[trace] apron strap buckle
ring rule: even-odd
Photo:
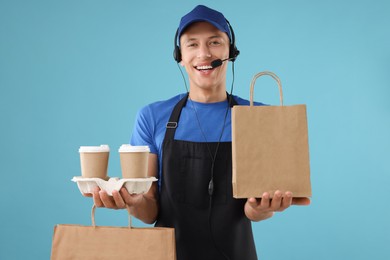
[[[177,128],[177,124],[178,126],[177,122],[169,122],[166,124],[166,128]]]

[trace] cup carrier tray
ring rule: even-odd
[[[112,191],[119,191],[123,186],[127,189],[130,194],[142,194],[147,192],[150,188],[153,182],[158,180],[154,177],[144,178],[137,178],[121,179],[117,177],[109,178],[107,181],[99,178],[85,178],[80,176],[76,176],[72,178],[72,182],[76,182],[81,193],[92,193],[95,188],[98,187],[101,189],[106,191],[108,195],[112,196]]]

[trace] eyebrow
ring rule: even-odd
[[[208,36],[208,40],[214,39],[217,38],[219,39],[224,37],[218,35],[214,35],[209,37]],[[192,38],[190,38],[184,42],[184,44],[188,42],[195,41],[199,39],[195,37]]]

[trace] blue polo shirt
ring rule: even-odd
[[[226,101],[211,103],[202,103],[193,101],[189,99],[182,110],[175,135],[175,140],[179,140],[197,142],[218,142],[223,128],[223,133],[221,138],[221,142],[231,142],[232,137],[231,132],[231,110],[229,108],[225,123],[224,123],[228,102]],[[130,142],[131,145],[148,145],[152,153],[157,154],[159,163],[159,176],[161,176],[162,154],[162,145],[166,129],[166,125],[175,106],[187,93],[183,93],[164,101],[155,102],[144,107],[137,113],[136,120]],[[241,98],[237,96],[233,96],[238,105],[249,105],[249,101]],[[254,105],[263,105],[261,102]]]

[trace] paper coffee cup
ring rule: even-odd
[[[99,146],[82,146],[79,148],[81,168],[82,177],[87,178],[100,178],[106,180],[108,179],[107,173],[109,156],[109,145],[101,145]]]
[[[122,178],[146,178],[148,171],[148,161],[150,150],[148,146],[133,146],[126,144],[127,145],[122,145],[119,149],[122,174]]]

